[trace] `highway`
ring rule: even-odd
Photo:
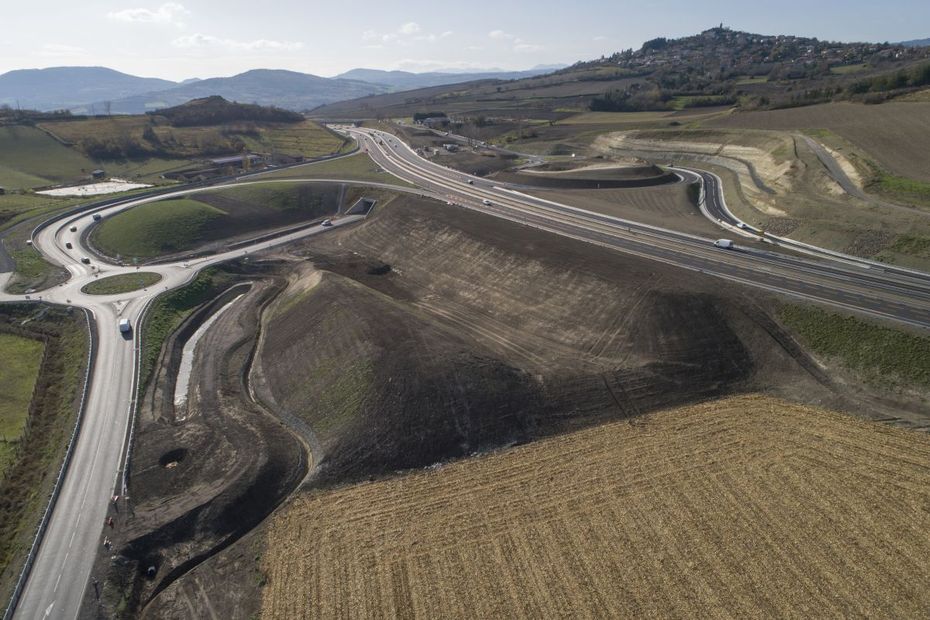
[[[930,275],[889,267],[877,268],[824,254],[810,258],[739,245],[735,250],[722,250],[714,247],[710,239],[586,211],[578,206],[557,203],[499,186],[493,182],[444,167],[421,157],[393,134],[366,128],[342,127],[343,131],[355,137],[374,160],[388,172],[444,197],[447,202],[553,232],[739,283],[923,328],[930,328]],[[718,178],[702,171],[686,171],[704,177],[706,206],[712,213],[727,214]]]
[[[138,358],[134,338],[124,338],[117,328],[118,319],[127,318],[136,327],[146,307],[157,294],[186,284],[202,268],[328,230],[317,225],[212,256],[143,267],[160,274],[163,280],[148,289],[120,295],[94,296],[81,293],[81,288],[96,278],[133,272],[137,269],[93,260],[88,266],[80,261],[81,256],[94,256],[83,246],[84,232],[94,224],[91,211],[60,220],[42,229],[33,237],[34,246],[49,260],[67,268],[72,277],[63,285],[32,295],[33,299],[88,308],[97,320],[98,342],[84,420],[59,496],[14,616],[21,618],[75,618],[87,587],[113,492],[123,493],[120,477],[133,406]],[[884,272],[847,261],[789,255],[748,246],[725,251],[712,246],[713,240],[586,211],[575,206],[556,203],[456,171],[423,159],[393,135],[368,129],[347,127],[340,130],[354,137],[376,162],[388,172],[423,189],[414,192],[443,199],[449,203],[569,237],[764,290],[816,301],[922,328],[930,328],[930,279],[924,274]],[[127,201],[95,211],[104,217],[154,200],[218,189],[219,185]],[[719,179],[705,177],[707,209],[725,211],[719,203]],[[335,218],[333,229],[356,222],[364,216]],[[0,294],[0,301],[23,300],[23,296]]]

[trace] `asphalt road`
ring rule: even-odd
[[[72,275],[67,282],[52,289],[31,295],[32,299],[87,308],[94,314],[98,327],[98,346],[81,430],[76,442],[72,458],[47,528],[15,613],[16,618],[73,618],[77,616],[95,559],[102,550],[100,539],[114,492],[122,494],[120,478],[124,446],[131,416],[136,377],[135,337],[126,338],[117,330],[118,319],[127,318],[135,329],[146,306],[157,294],[187,284],[202,268],[328,230],[319,225],[234,250],[190,261],[145,266],[145,271],[161,273],[162,279],[156,286],[130,293],[105,296],[88,295],[81,292],[82,287],[98,278],[135,272],[137,268],[114,265],[95,261],[88,265],[79,262],[82,256],[93,256],[82,245],[82,232],[94,222],[90,212],[57,222],[41,230],[33,240],[34,245],[50,261],[64,266]],[[132,201],[98,211],[104,217],[135,206],[174,195],[167,194]],[[359,220],[364,216],[347,216],[333,220],[333,229]],[[0,294],[0,301],[21,301],[27,296]],[[221,186],[179,191],[178,195],[214,190]],[[67,241],[73,244],[74,250],[65,249]]]
[[[357,139],[379,165],[401,178],[443,196],[448,202],[561,234],[758,288],[831,305],[923,328],[930,328],[930,276],[905,270],[897,271],[892,267],[878,268],[828,256],[809,258],[739,246],[734,250],[721,250],[712,245],[713,240],[586,211],[575,206],[556,203],[497,186],[493,181],[477,178],[423,159],[393,135],[368,128],[343,128]],[[706,202],[710,211],[727,217],[718,178],[700,171],[689,171],[704,177]]]

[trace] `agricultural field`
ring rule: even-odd
[[[930,183],[930,122],[930,102],[890,102],[879,105],[864,105],[844,102],[779,110],[737,113],[706,122],[711,126],[723,128],[740,128],[788,131],[826,129],[840,136],[892,174]]]
[[[523,617],[605,617],[817,616],[920,616],[930,605],[925,584],[930,577],[930,515],[924,508],[930,489],[930,443],[927,436],[757,395],[747,395],[654,413],[388,479],[302,495],[273,519],[261,563],[265,578],[261,611],[264,619],[357,616],[426,618]]]
[[[75,205],[81,202],[81,199],[65,198],[28,193],[24,194],[12,194],[0,195],[0,231],[30,217]]]
[[[0,374],[0,480],[4,477],[27,420],[34,387],[38,375],[44,349],[43,341],[7,333],[0,332],[0,359],[4,359],[3,370]]]
[[[162,158],[165,169],[185,163],[186,160],[239,152],[244,148],[258,152],[313,157],[339,151],[346,142],[314,122],[306,121],[298,124],[276,123],[237,122],[215,126],[173,126],[159,116],[137,115],[52,122],[42,126],[79,149],[92,152],[99,143],[111,144],[123,148],[128,141],[134,143],[139,155],[156,158],[161,154],[171,154],[170,158]]]
[[[0,186],[10,189],[25,189],[80,180],[88,175],[90,171],[98,167],[94,162],[77,151],[61,144],[37,128],[25,126],[0,126]]]

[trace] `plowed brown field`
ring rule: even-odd
[[[262,564],[268,576],[262,606],[263,618],[395,617],[444,618],[502,617],[781,616],[862,616],[913,617],[927,615],[930,603],[930,440],[924,435],[759,396],[743,396],[666,411],[548,439],[487,456],[460,461],[441,468],[304,496],[274,519]]]

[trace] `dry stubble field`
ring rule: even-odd
[[[555,617],[854,616],[915,617],[930,611],[930,442],[926,436],[753,394],[646,415],[391,479],[306,494],[277,516],[270,529],[262,567],[269,579],[263,595],[263,619],[309,617]]]

